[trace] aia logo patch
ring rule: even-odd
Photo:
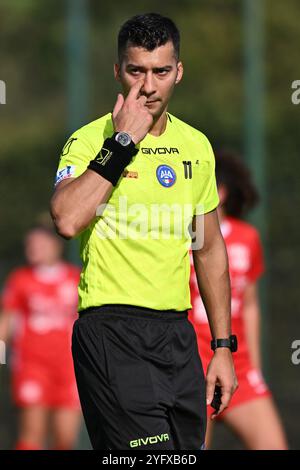
[[[173,186],[176,181],[176,174],[174,170],[170,166],[166,165],[159,165],[156,171],[156,175],[158,180],[161,185],[165,187],[169,187]]]

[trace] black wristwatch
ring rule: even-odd
[[[215,339],[214,338],[211,342],[211,348],[214,352],[216,348],[225,347],[230,348],[231,352],[236,352],[238,348],[238,344],[236,335],[230,335],[229,338]]]
[[[116,132],[113,134],[113,138],[120,144],[124,147],[126,147],[133,143],[133,142],[130,135],[128,133],[124,132]]]

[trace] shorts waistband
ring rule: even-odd
[[[182,320],[188,318],[188,310],[181,311],[169,310],[156,310],[144,307],[127,305],[119,304],[107,304],[102,306],[94,307],[90,307],[86,309],[79,312],[79,318],[80,318],[88,314],[93,314],[109,316],[125,316],[134,318],[151,319],[158,319],[163,321]]]

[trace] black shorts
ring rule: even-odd
[[[77,383],[83,414],[93,449],[97,450],[110,449],[155,450],[166,449],[199,450],[204,447],[206,424],[206,403],[204,374],[198,352],[196,336],[192,325],[187,318],[187,312],[157,311],[144,308],[120,305],[106,305],[98,308],[86,310],[74,324],[72,343],[72,351]]]

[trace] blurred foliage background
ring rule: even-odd
[[[0,0],[0,79],[6,82],[7,105],[0,105],[0,172],[1,176],[0,195],[1,230],[0,259],[0,283],[11,268],[23,261],[22,238],[25,231],[35,222],[37,214],[47,209],[53,188],[53,182],[60,151],[72,129],[68,129],[68,83],[66,37],[67,25],[67,2],[60,0]],[[300,106],[291,103],[291,83],[299,78],[300,10],[299,0],[261,0],[264,7],[264,68],[266,76],[265,91],[266,181],[264,191],[267,211],[266,236],[268,289],[267,296],[267,326],[269,337],[269,365],[266,375],[280,409],[292,448],[300,448],[298,436],[300,367],[291,363],[291,342],[300,338],[299,305],[300,224],[299,217],[300,200],[299,181],[300,168],[299,147]],[[181,30],[182,40],[181,56],[185,66],[184,79],[177,89],[170,107],[171,112],[204,132],[209,138],[215,148],[228,147],[244,154],[244,117],[245,111],[244,88],[244,46],[242,0],[141,0],[105,2],[97,0],[87,0],[89,16],[88,72],[89,80],[88,116],[81,124],[94,119],[112,110],[118,88],[113,77],[113,63],[116,57],[116,38],[120,25],[129,17],[138,13],[155,11],[172,17]],[[7,368],[0,366],[0,449],[9,448],[13,443],[15,428],[15,411],[10,401],[7,383]],[[216,433],[215,448],[241,448],[235,438],[220,425]]]

